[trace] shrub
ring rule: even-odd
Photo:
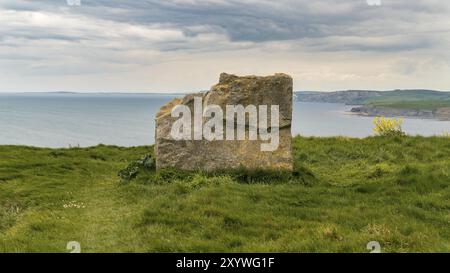
[[[404,136],[405,134],[402,129],[403,119],[391,118],[380,117],[376,117],[373,122],[375,126],[374,131],[375,134],[381,136]]]
[[[138,175],[139,171],[144,170],[151,171],[155,169],[155,162],[153,158],[149,153],[141,158],[132,162],[125,168],[119,171],[118,174],[122,182],[127,182],[133,179]]]

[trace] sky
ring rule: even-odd
[[[79,7],[74,0],[0,0],[0,92],[70,91],[75,92],[188,92],[208,89],[217,82],[221,72],[243,75],[268,75],[279,72],[290,74],[294,79],[294,90],[307,90],[326,91],[357,89],[383,90],[420,88],[450,91],[450,1],[436,0],[381,0],[381,5],[373,5],[380,0],[150,0],[81,0]]]

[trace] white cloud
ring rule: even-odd
[[[80,91],[98,90],[109,91],[178,91],[204,89],[216,81],[217,74],[224,71],[246,74],[264,74],[282,71],[292,74],[296,79],[297,89],[380,89],[421,87],[450,90],[450,81],[446,75],[450,72],[450,3],[446,1],[430,0],[425,1],[385,0],[381,7],[369,7],[364,1],[304,0],[204,0],[132,1],[102,0],[82,1],[82,7],[68,7],[63,0],[28,1],[24,0],[3,0],[0,4],[0,91],[46,91],[57,90]]]

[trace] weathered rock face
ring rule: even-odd
[[[240,77],[222,73],[218,84],[212,87],[209,92],[192,94],[188,95],[181,99],[175,99],[161,108],[156,117],[156,142],[155,149],[157,169],[172,167],[185,170],[201,170],[210,171],[242,168],[253,169],[280,170],[292,170],[293,166],[292,160],[291,145],[292,96],[293,84],[292,78],[285,74],[277,74],[265,77],[250,76]],[[268,131],[273,132],[279,131],[279,141],[276,149],[264,152],[261,145],[271,141],[261,136],[261,131],[256,131],[258,135],[257,139],[250,140],[249,131],[255,123],[251,123],[248,114],[245,119],[245,126],[246,136],[244,140],[227,140],[229,124],[225,121],[227,105],[241,105],[245,107],[252,105],[258,107],[267,105]],[[195,109],[195,100],[199,100],[201,98],[203,110],[209,106],[216,105],[223,109],[223,131],[224,135],[222,140],[194,140],[194,113],[199,113]],[[185,106],[190,109],[192,123],[190,139],[176,140],[171,133],[174,124],[180,117],[172,117],[172,109],[177,106]],[[279,110],[279,125],[275,127],[271,121],[272,115],[271,106],[277,105]],[[234,131],[240,125],[239,120],[235,117],[233,124]],[[204,115],[201,119],[203,124],[209,120]],[[258,111],[258,123],[263,115]]]

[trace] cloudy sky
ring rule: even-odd
[[[450,1],[438,0],[382,0],[382,6],[371,6],[366,3],[374,0],[234,0],[81,0],[81,6],[71,6],[64,0],[0,0],[0,92],[17,91],[142,92],[183,92],[207,89],[217,81],[220,72],[261,75],[284,72],[294,76],[295,90],[393,89],[422,88],[450,91]]]

